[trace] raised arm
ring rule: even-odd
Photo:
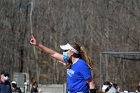
[[[31,41],[30,39],[30,44],[34,45],[42,50],[46,53],[50,55],[50,56],[59,60],[59,62],[63,64],[64,66],[65,64],[65,62],[63,62],[63,55],[45,46],[38,42],[37,41],[32,35]]]

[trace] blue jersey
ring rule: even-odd
[[[89,66],[87,64],[84,60],[80,59],[76,62],[77,63],[72,64],[70,69],[67,69],[67,76],[68,90],[70,93],[83,92],[84,92],[88,93],[89,89],[89,86],[87,82],[86,81],[87,79],[92,78]]]

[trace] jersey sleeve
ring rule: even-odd
[[[91,72],[89,66],[85,63],[87,62],[82,62],[80,63],[79,72],[83,75],[84,79],[85,79],[88,80],[86,79],[92,78]]]

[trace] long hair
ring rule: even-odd
[[[77,54],[75,53],[74,52],[73,57],[80,58],[86,61],[87,64],[91,69],[93,65],[90,58],[87,54],[85,48],[80,46],[76,43],[71,43],[73,44],[69,44],[80,53]],[[71,67],[72,61],[70,60],[68,60],[67,64],[66,62],[66,67],[69,68]]]
[[[91,61],[90,57],[88,56],[86,51],[84,47],[79,48],[81,49],[81,53],[79,54],[81,54],[81,58],[84,59],[89,67],[92,68],[93,64]]]

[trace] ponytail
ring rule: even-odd
[[[84,59],[89,67],[92,68],[93,64],[92,64],[91,60],[87,54],[85,48],[84,47],[80,47],[80,54],[82,59]]]

